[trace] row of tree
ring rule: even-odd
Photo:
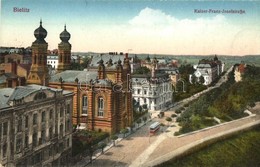
[[[255,102],[260,101],[260,67],[247,66],[246,70],[243,76],[242,75],[243,81],[241,82],[235,83],[234,78],[234,74],[232,71],[229,75],[229,79],[227,82],[205,94],[191,104],[177,119],[181,126],[180,133],[185,133],[207,127],[217,123],[211,117],[218,117],[222,122],[227,121],[239,118],[245,116],[244,110],[248,107],[254,106]]]

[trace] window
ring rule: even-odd
[[[8,127],[8,122],[5,122],[3,125],[3,135],[7,135]]]
[[[87,109],[88,103],[87,99],[88,100],[87,96],[83,96],[82,101],[82,114],[87,114]]]
[[[137,94],[140,94],[140,89],[138,89],[137,92]]]
[[[99,117],[103,117],[104,115],[104,99],[100,97],[98,100],[98,115]]]
[[[144,103],[146,103],[146,98],[144,98]]]
[[[17,128],[17,132],[21,132],[22,130],[22,119],[19,119],[18,122]]]
[[[70,145],[70,139],[68,137],[67,142],[67,147],[71,146]]]
[[[146,95],[147,94],[147,90],[144,90],[144,94]]]
[[[51,109],[49,113],[49,119],[51,120],[53,117],[53,109]]]
[[[52,139],[53,135],[53,128],[51,126],[49,129],[49,139]]]
[[[20,138],[19,137],[16,141],[16,151],[17,153],[21,152],[22,146],[22,139]]]
[[[70,104],[67,104],[67,114],[71,113],[70,112]]]
[[[36,132],[34,133],[33,134],[33,143],[32,143],[34,147],[37,146],[37,132]]]
[[[28,134],[26,134],[25,139],[25,148],[27,148],[29,143],[29,139]]]
[[[40,100],[48,98],[47,97],[45,93],[44,92],[40,92],[36,94],[34,98],[34,100]]]
[[[70,120],[67,120],[66,125],[66,132],[70,130]]]
[[[41,131],[41,136],[42,144],[45,143],[46,138],[45,129]]]
[[[42,114],[42,122],[45,122],[45,111],[43,111]]]
[[[64,113],[64,108],[62,106],[60,109],[60,117],[62,117]]]
[[[60,135],[63,136],[63,124],[60,124]]]
[[[33,125],[36,125],[37,123],[37,113],[33,114]]]
[[[26,114],[25,119],[25,128],[28,128],[28,124],[29,118]]]
[[[42,153],[39,153],[34,156],[33,157],[33,163],[36,164],[41,162],[41,157],[42,159],[41,154]]]
[[[3,146],[3,157],[6,157],[7,155],[6,156],[7,152],[7,146],[6,142]]]

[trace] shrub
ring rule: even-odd
[[[172,114],[171,117],[174,118],[178,116],[176,114]]]
[[[175,113],[180,114],[181,112],[180,108],[179,110],[178,108],[175,112]]]
[[[178,136],[182,134],[181,133],[177,131],[175,133],[174,131],[174,136]]]
[[[176,122],[181,122],[182,120],[182,118],[181,117],[177,117]]]

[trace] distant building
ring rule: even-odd
[[[132,73],[137,69],[141,67],[141,60],[135,55],[130,58],[131,73]]]
[[[242,77],[244,74],[246,66],[246,64],[242,63],[241,64],[235,65],[234,68],[234,73],[235,81],[238,82],[242,81]]]
[[[0,65],[0,88],[5,88],[9,87],[22,86],[26,84],[26,80],[29,73],[30,66],[27,64],[18,64],[15,62],[11,62],[13,63],[5,63]]]
[[[139,105],[144,107],[151,111],[159,110],[163,110],[171,104],[172,104],[172,84],[168,74],[164,72],[160,72],[157,68],[157,63],[158,63],[156,59],[154,59],[151,65],[152,65],[151,74],[136,74],[132,76],[132,95],[135,100],[139,103]]]
[[[48,55],[47,58],[47,64],[50,65],[51,65],[52,69],[57,69],[58,67],[58,55]]]
[[[215,56],[213,60],[203,59],[199,61],[198,65],[194,65],[195,71],[194,73],[189,76],[189,79],[192,84],[192,77],[194,77],[197,79],[195,80],[199,82],[200,78],[203,77],[204,79],[204,83],[201,84],[205,85],[209,85],[210,84],[220,76],[224,71],[224,63],[223,63],[219,60],[218,59],[216,55]]]
[[[180,78],[180,74],[179,71],[177,67],[161,67],[160,66],[159,71],[164,72],[168,74],[170,79],[173,86],[176,87],[177,82],[179,81],[181,77]]]
[[[21,64],[25,63],[23,61],[23,55],[14,53],[10,53],[12,54],[5,55],[5,59],[4,63],[8,63],[15,62],[19,64],[21,63]]]
[[[59,89],[55,89],[37,85],[30,85],[28,86],[21,86],[14,88],[8,88],[0,89],[0,166],[68,166],[71,154],[72,142],[72,117],[71,119],[73,100],[72,102],[73,93]]]

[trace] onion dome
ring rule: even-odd
[[[63,41],[61,42],[66,42],[67,43],[71,36],[70,34],[66,29],[66,24],[64,27],[64,31],[60,34],[60,39]]]
[[[40,27],[38,28],[34,31],[34,35],[36,39],[35,43],[36,42],[42,42],[46,43],[44,39],[44,37],[45,39],[47,35],[47,31],[42,27],[42,21],[40,21]]]
[[[102,58],[101,59],[98,63],[99,65],[103,65],[104,62]]]
[[[218,61],[217,55],[215,55],[214,60],[214,61]]]
[[[122,63],[120,59],[119,59],[117,63],[116,69],[120,71],[122,71],[122,67],[123,68],[121,63]]]
[[[118,65],[121,65],[121,61],[122,62],[119,58],[118,63]]]
[[[107,63],[107,66],[110,67],[113,65],[113,62],[111,58],[110,58]]]

